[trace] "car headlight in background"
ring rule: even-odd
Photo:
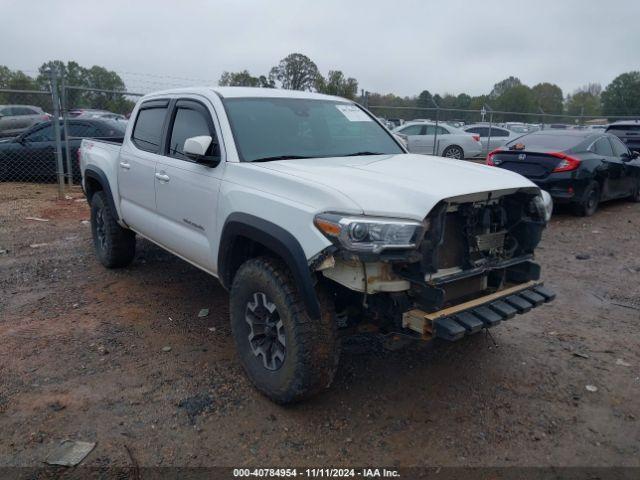
[[[329,213],[315,215],[314,224],[323,234],[333,241],[338,243],[349,251],[359,252],[378,253],[387,249],[408,249],[415,248],[421,240],[423,233],[428,226],[424,223],[410,220],[361,216],[351,216]]]
[[[537,216],[547,222],[549,221],[552,215],[553,209],[553,201],[551,196],[546,190],[541,190],[539,195],[535,197],[532,201],[532,207]]]

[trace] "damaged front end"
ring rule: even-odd
[[[421,222],[394,220],[395,224],[386,231],[377,218],[374,232],[367,237],[363,227],[355,226],[352,218],[345,222],[339,215],[320,217],[322,221],[330,221],[332,225],[317,225],[335,244],[332,254],[316,266],[334,292],[337,309],[351,325],[374,322],[384,332],[408,332],[426,339],[436,337],[453,340],[498,323],[553,299],[555,295],[541,285],[539,265],[534,262],[534,253],[551,213],[551,197],[535,188],[525,188],[512,191],[485,192],[445,199],[438,203]],[[360,237],[368,241],[369,246],[354,245]],[[350,231],[358,234],[349,243]]]

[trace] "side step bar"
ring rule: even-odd
[[[408,328],[420,334],[425,338],[439,338],[451,341],[459,340],[466,335],[476,333],[483,328],[490,328],[505,320],[513,318],[516,313],[525,313],[545,303],[553,301],[557,295],[537,281],[530,281],[483,297],[435,312],[429,313],[419,310],[412,310],[403,314],[403,327]]]

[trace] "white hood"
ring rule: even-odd
[[[502,169],[468,162],[416,154],[397,154],[399,155],[344,157],[275,161],[256,164],[263,168],[302,178],[313,183],[335,189],[353,201],[367,215],[391,216],[404,218],[423,219],[438,202],[444,199],[491,191],[505,194],[521,188],[537,188],[533,183],[521,175]]]

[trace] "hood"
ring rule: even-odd
[[[520,175],[503,169],[462,161],[417,154],[398,154],[395,155],[323,158],[275,161],[257,164],[260,168],[273,170],[331,188],[350,198],[367,215],[389,216],[422,220],[440,200],[492,191],[507,194],[521,188],[537,188],[532,182]]]

